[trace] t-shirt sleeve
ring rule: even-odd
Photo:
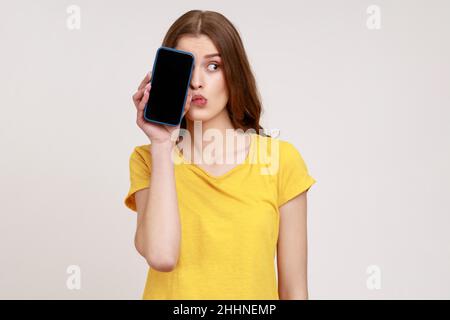
[[[307,166],[299,151],[295,147],[294,145],[288,142],[285,142],[284,148],[280,150],[280,167],[278,181],[278,205],[279,207],[303,192],[308,190],[317,181],[309,174]]]
[[[135,192],[142,189],[149,187],[150,182],[151,168],[151,164],[148,158],[143,150],[139,147],[135,147],[129,159],[129,172],[130,184],[128,193],[124,200],[125,205],[133,211],[137,212],[135,200]]]

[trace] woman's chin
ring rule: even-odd
[[[208,113],[203,111],[204,110],[196,110],[190,109],[188,113],[186,114],[186,118],[190,121],[206,121],[210,119],[210,117]]]

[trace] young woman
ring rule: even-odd
[[[170,28],[161,45],[194,53],[195,63],[182,122],[179,126],[173,127],[146,122],[143,118],[143,110],[151,90],[150,73],[144,78],[133,97],[137,112],[137,124],[150,140],[148,144],[135,147],[130,158],[130,188],[125,200],[125,206],[137,212],[136,249],[147,261],[149,269],[142,299],[307,299],[307,202],[306,193],[315,181],[308,173],[306,165],[297,149],[291,143],[263,134],[259,122],[262,109],[254,78],[238,32],[224,16],[216,12],[194,10],[183,14]],[[215,153],[210,162],[199,161],[195,154],[205,155],[213,144]],[[222,138],[211,142],[208,136],[212,131]],[[232,157],[238,161],[223,163],[223,159]],[[228,142],[237,140],[241,142],[240,147]]]

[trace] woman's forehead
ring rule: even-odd
[[[183,36],[177,43],[177,49],[190,52],[194,55],[196,59],[205,59],[213,57],[220,57],[220,53],[210,39],[206,36],[202,37],[187,36]]]

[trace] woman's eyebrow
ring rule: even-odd
[[[220,56],[218,57],[222,56],[218,53],[213,53],[211,54],[205,55],[204,58],[208,58],[216,56]]]

